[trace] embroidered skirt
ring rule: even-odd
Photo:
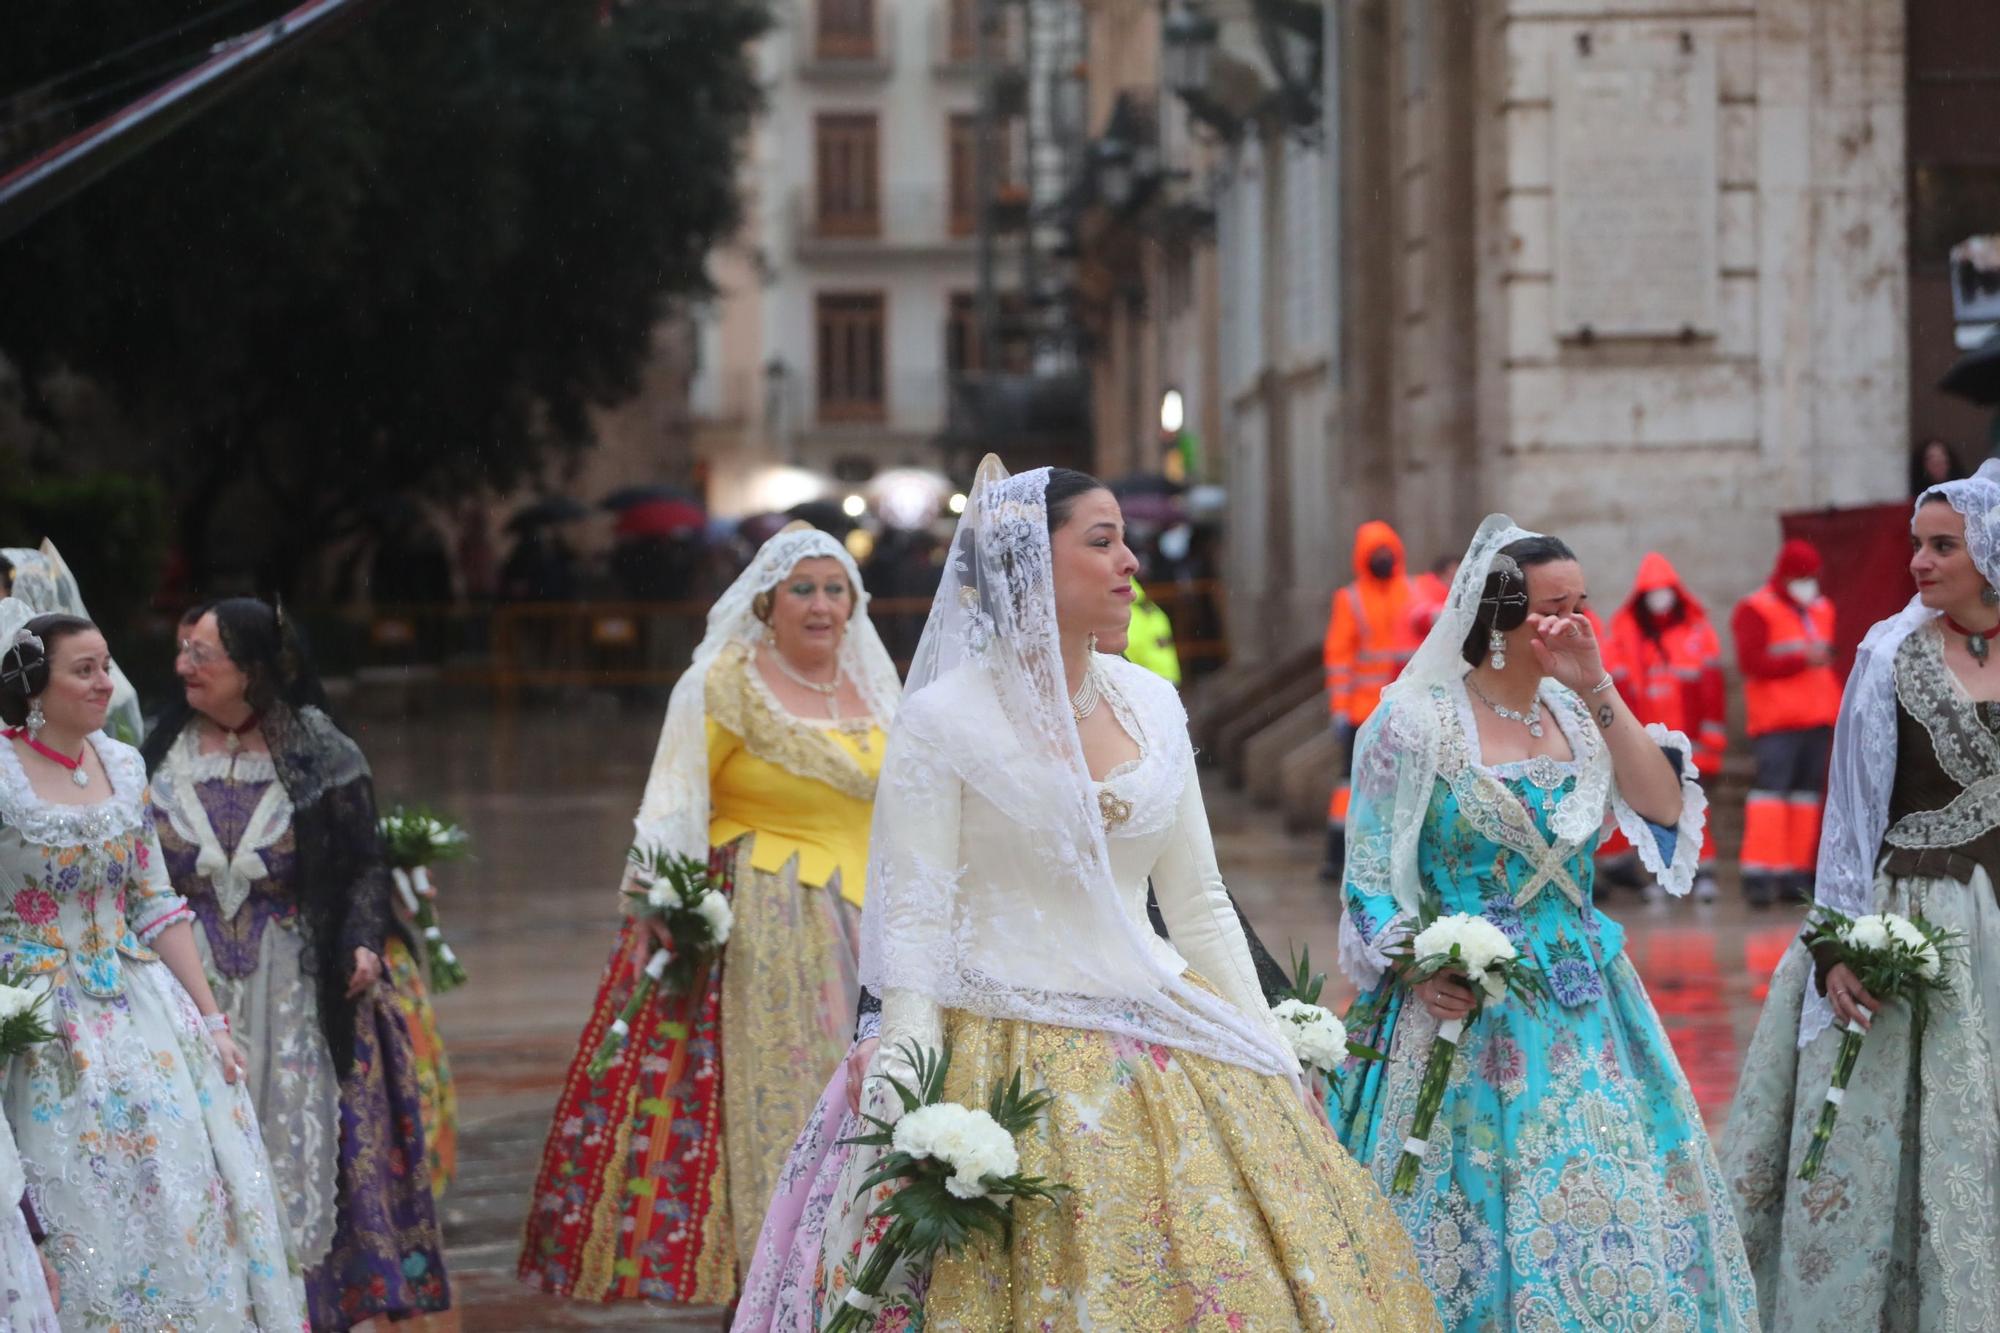
[[[392,933],[384,952],[384,965],[411,1040],[424,1133],[430,1183],[434,1198],[442,1199],[455,1173],[457,1157],[457,1105],[450,1067],[421,963],[400,936]]]
[[[547,1291],[582,1301],[648,1300],[670,1304],[725,1305],[733,1299],[783,1161],[845,1049],[856,1007],[856,916],[833,889],[801,886],[794,862],[774,873],[752,869],[746,839],[710,855],[731,899],[735,920],[722,965],[713,967],[683,996],[656,995],[632,1025],[624,1056],[594,1080],[588,1068],[605,1034],[631,996],[638,972],[629,960],[630,921],[622,927],[568,1074],[543,1155],[519,1265],[520,1278]]]
[[[1841,1033],[1831,1028],[1800,1050],[1796,1039],[1805,989],[1814,984],[1812,960],[1796,942],[1780,963],[1750,1049],[1724,1141],[1723,1158],[1756,1277],[1765,1328],[1775,1333],[1835,1329],[1968,1333],[2000,1327],[2000,1028],[2000,910],[1990,878],[1980,869],[1970,883],[1930,878],[1878,879],[1878,909],[1916,916],[1963,933],[1963,948],[1948,961],[1954,992],[1934,999],[1927,1027],[1915,1033],[1906,1005],[1892,1004],[1876,1015],[1862,1047],[1819,1172],[1811,1183],[1795,1178],[1829,1083]]]
[[[1438,1328],[1436,1310],[1400,1224],[1374,1184],[1306,1109],[1288,1081],[1194,1055],[1098,1032],[947,1012],[945,1031],[954,1051],[945,1094],[949,1099],[983,1106],[994,1083],[1022,1069],[1026,1081],[1056,1094],[1047,1119],[1021,1141],[1021,1169],[1073,1187],[1063,1203],[1017,1203],[1011,1249],[983,1239],[893,1292],[879,1327],[993,1331],[1020,1329],[1144,1333],[1167,1329],[1411,1333]],[[814,1280],[818,1320],[830,1318],[865,1259],[864,1228],[870,1242],[886,1224],[861,1220],[889,1187],[856,1202],[852,1180],[837,1186]],[[850,1176],[865,1167],[858,1151],[847,1164]]]

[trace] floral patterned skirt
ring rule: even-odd
[[[455,1174],[457,1155],[457,1105],[452,1075],[421,964],[401,937],[392,933],[384,953],[385,968],[411,1039],[422,1117],[430,1183],[434,1198],[441,1200]]]
[[[1072,1186],[1065,1202],[1017,1204],[1012,1247],[1004,1252],[985,1238],[903,1287],[878,1326],[944,1330],[1155,1331],[1162,1330],[1338,1330],[1342,1333],[1416,1333],[1438,1327],[1436,1310],[1397,1218],[1369,1178],[1306,1109],[1288,1081],[1190,1054],[1099,1032],[947,1012],[945,1033],[954,1051],[945,1093],[952,1100],[983,1106],[994,1083],[1018,1070],[1056,1096],[1046,1120],[1021,1140],[1021,1169]],[[815,1281],[821,1320],[830,1316],[865,1259],[862,1216],[882,1195],[855,1202],[852,1181],[836,1192]],[[868,1153],[855,1152],[848,1173],[865,1170]],[[884,1227],[880,1221],[865,1224],[870,1241]]]
[[[48,1236],[44,1250],[61,1277],[62,1323],[73,1329],[180,1330],[299,1330],[306,1325],[306,1300],[286,1249],[286,1237],[251,1099],[243,1084],[228,1085],[193,1003],[163,963],[122,959],[122,994],[106,997],[84,992],[66,969],[49,974],[55,1039],[13,1058],[6,1071],[5,1111],[19,1144],[31,1198]]]
[[[711,865],[731,897],[735,918],[723,965],[710,968],[684,996],[655,996],[633,1023],[623,1057],[594,1080],[588,1068],[606,1031],[630,998],[638,973],[627,954],[633,923],[623,925],[569,1070],[542,1158],[518,1270],[527,1283],[579,1301],[649,1300],[668,1304],[723,1305],[735,1298],[739,1257],[746,1263],[785,1156],[846,1046],[856,1007],[855,915],[834,890],[799,885],[795,862],[774,873],[752,868],[746,839],[712,851]]]
[[[1723,1162],[1743,1225],[1767,1329],[1779,1333],[1836,1329],[1967,1333],[2000,1329],[2000,1011],[2000,905],[1983,870],[1968,885],[1949,879],[1882,879],[1877,886],[1879,909],[1923,917],[1964,934],[1964,948],[1949,963],[1955,992],[1934,1000],[1928,1025],[1915,1034],[1906,1005],[1890,1005],[1875,1017],[1861,1050],[1820,1170],[1811,1183],[1795,1179],[1829,1083],[1840,1034],[1830,1028],[1801,1050],[1796,1041],[1805,990],[1814,983],[1811,959],[1796,942],[1780,963],[1750,1049],[1724,1141]]]
[[[1570,1006],[1548,999],[1534,1010],[1511,1001],[1490,1007],[1468,1025],[1455,1057],[1424,1163],[1411,1194],[1392,1196],[1448,1327],[1466,1333],[1512,1330],[1751,1331],[1758,1327],[1755,1291],[1731,1201],[1691,1092],[1635,971],[1621,953],[1604,965],[1598,997]],[[1335,1093],[1335,1123],[1345,1142],[1387,1191],[1412,1124],[1417,1094],[1439,1024],[1400,988],[1390,995],[1379,1026],[1354,1038],[1388,1053],[1386,1062],[1347,1066]]]

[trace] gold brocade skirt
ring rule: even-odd
[[[954,1054],[945,1095],[952,1100],[983,1106],[994,1083],[1018,1069],[1056,1095],[1042,1129],[1021,1138],[1022,1171],[1067,1183],[1075,1191],[1062,1204],[1019,1203],[1010,1251],[983,1240],[937,1265],[922,1303],[926,1330],[1225,1330],[1413,1333],[1440,1327],[1404,1228],[1369,1177],[1309,1113],[1287,1081],[1207,1058],[1098,1032],[950,1012],[946,1022]]]
[[[823,888],[800,884],[796,856],[775,872],[752,868],[749,839],[738,839],[728,850],[734,861],[734,922],[726,949],[721,998],[724,1134],[733,1236],[740,1265],[749,1266],[761,1224],[789,1151],[812,1113],[831,1073],[847,1052],[853,1032],[858,995],[859,911],[840,897],[838,876]]]

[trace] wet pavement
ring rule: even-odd
[[[720,1329],[720,1312],[581,1306],[535,1294],[514,1279],[517,1248],[547,1121],[612,937],[617,911],[613,891],[656,738],[659,708],[619,708],[601,697],[506,721],[467,716],[359,726],[362,741],[375,765],[381,801],[422,801],[468,826],[477,858],[439,873],[443,921],[472,981],[437,1004],[461,1100],[460,1174],[445,1206],[448,1254],[458,1301],[457,1325],[468,1333],[538,1333],[542,1330]],[[1770,970],[1796,928],[1802,909],[1751,914],[1725,875],[1722,902],[1651,904],[1624,893],[1607,906],[1629,929],[1628,943],[1713,1130],[1721,1125]],[[1332,968],[1337,934],[1335,897],[1314,876],[1319,840],[1285,835],[1275,815],[1253,809],[1209,774],[1209,809],[1224,877],[1274,954],[1303,943],[1321,968]]]

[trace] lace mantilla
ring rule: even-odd
[[[0,745],[0,824],[14,828],[27,843],[53,848],[93,845],[138,830],[144,822],[145,779],[143,762],[137,750],[98,731],[89,738],[112,785],[112,795],[93,805],[69,806],[46,802],[37,796],[12,744]]]
[[[742,739],[751,754],[800,777],[816,781],[859,801],[873,801],[877,782],[833,739],[832,728],[795,716],[783,707],[752,662],[753,649],[740,643],[725,649],[710,672],[704,689],[707,716]]]

